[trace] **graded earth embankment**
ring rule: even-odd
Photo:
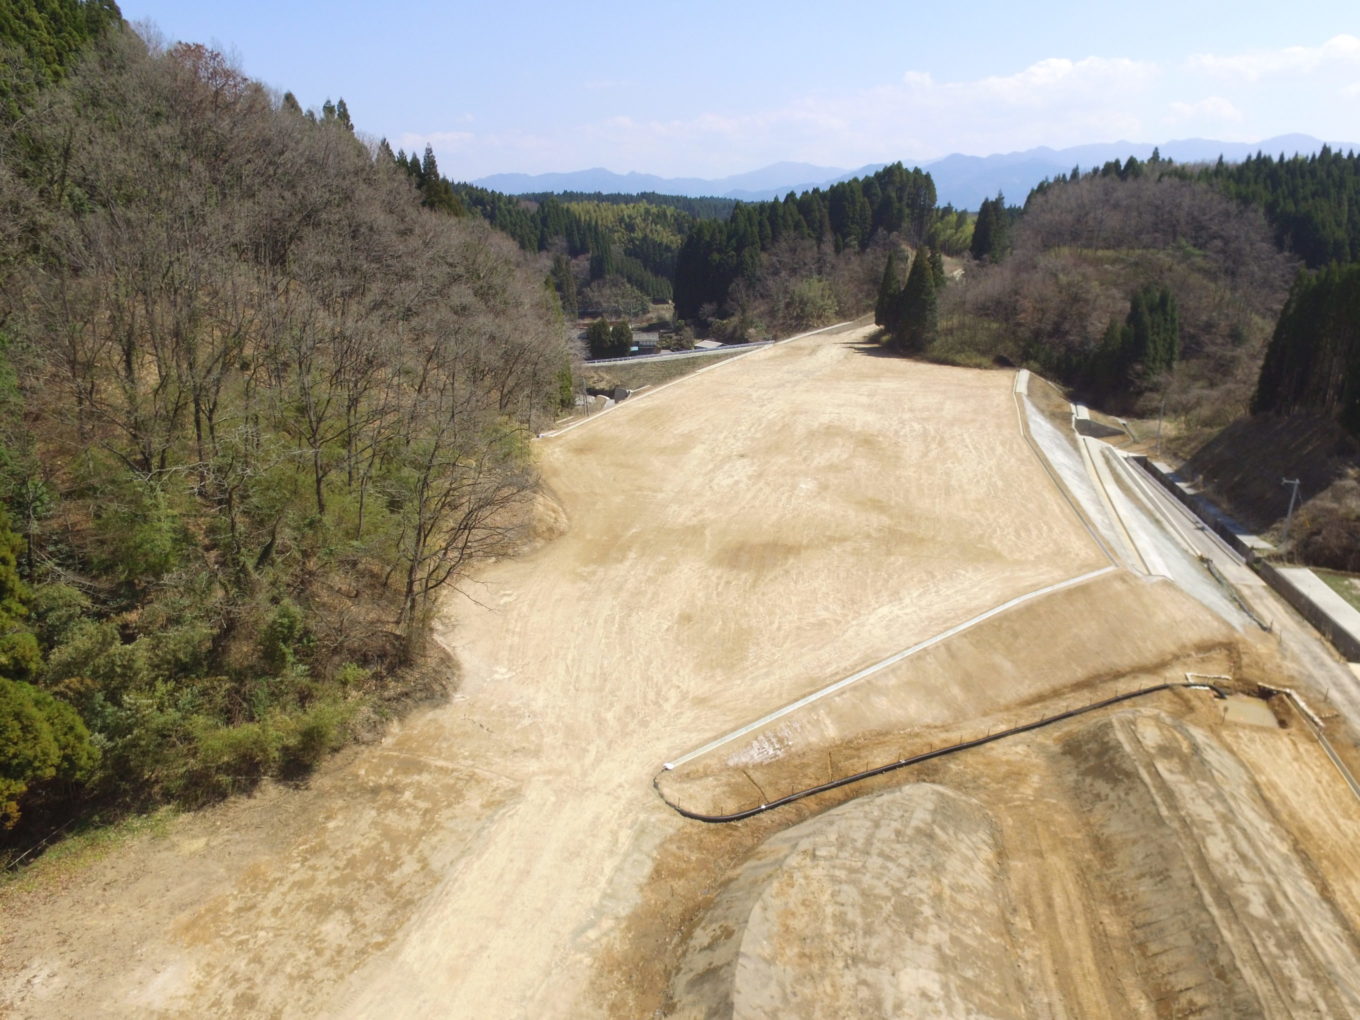
[[[1119,570],[1029,600],[658,776],[658,787],[670,802],[700,814],[734,813],[840,777],[1012,725],[1088,704],[1135,686],[1131,677],[1170,669],[1167,679],[1181,679],[1175,668],[1217,673],[1240,670],[1248,639],[1165,580]]]

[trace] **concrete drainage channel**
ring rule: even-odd
[[[1287,698],[1306,723],[1316,739],[1355,797],[1360,801],[1360,783],[1339,755],[1325,734],[1324,724],[1293,689],[1263,686],[1261,690],[1267,697],[1278,694]]]
[[[756,807],[728,814],[707,814],[691,811],[668,799],[661,789],[658,781],[669,769],[664,767],[654,776],[653,786],[661,800],[683,817],[709,823],[719,823],[739,821],[794,802],[897,770],[1006,738],[1033,731],[1075,717],[1155,693],[1176,689],[1206,690],[1219,699],[1226,699],[1230,692],[1217,684],[1191,678],[1194,674],[1187,674],[1187,681],[1163,683],[1121,694],[981,737],[938,748],[798,791]],[[1333,752],[1332,759],[1348,778],[1353,790],[1358,789]]]

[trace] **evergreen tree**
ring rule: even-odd
[[[1179,324],[1177,304],[1174,297],[1167,288],[1148,285],[1136,292],[1131,300],[1128,324],[1131,330],[1129,341],[1131,363],[1141,366],[1144,385],[1150,385],[1155,378],[1173,368],[1179,354]]]
[[[881,327],[888,327],[892,310],[894,308],[901,285],[899,281],[896,263],[896,251],[889,251],[875,304],[875,324]]]
[[[611,326],[603,317],[591,323],[587,330],[586,338],[590,357],[594,359],[611,357],[612,341]]]
[[[564,255],[559,253],[554,258],[549,278],[556,291],[564,315],[569,319],[575,319],[578,314],[578,297],[575,279],[570,260]]]
[[[979,210],[969,251],[975,260],[999,261],[1010,249],[1010,214],[1006,209],[1004,195],[998,191],[996,198],[991,200],[984,199]]]
[[[1266,352],[1252,405],[1253,413],[1319,414],[1334,418],[1351,433],[1360,437],[1360,262],[1343,266],[1335,264],[1317,273],[1299,272]]]
[[[631,328],[625,320],[616,323],[611,327],[610,334],[612,357],[625,357],[631,352],[633,337]]]
[[[996,228],[996,213],[991,199],[984,199],[981,204],[974,225],[973,234],[970,246],[970,254],[976,261],[983,261],[990,256],[993,246],[993,238]]]
[[[92,744],[89,731],[74,708],[41,689],[0,676],[0,830],[12,828],[19,819],[21,800],[36,785],[55,778],[78,781],[88,779],[99,758],[98,749]]]
[[[933,276],[934,287],[937,292],[946,284],[946,278],[942,255],[940,251],[932,248],[930,252],[929,260],[930,266]]]
[[[920,247],[914,255],[905,285],[898,296],[897,309],[892,326],[893,345],[900,353],[915,354],[925,352],[935,340],[938,329],[938,313],[934,274],[930,266],[929,252]]]
[[[977,261],[987,260],[996,262],[1010,250],[1010,215],[1006,208],[1005,195],[998,191],[996,199],[983,199],[978,211],[978,219],[972,228],[972,242],[968,250]]]
[[[1108,325],[1100,343],[1088,361],[1086,368],[1086,384],[1093,392],[1103,395],[1115,394],[1126,385],[1132,347],[1132,329],[1128,324],[1112,319]]]
[[[41,666],[41,657],[36,638],[28,623],[30,592],[19,572],[18,558],[23,544],[20,536],[13,531],[8,513],[0,507],[0,676],[18,680],[25,680],[33,676]]]
[[[1085,382],[1094,392],[1108,398],[1115,398],[1155,387],[1159,378],[1174,368],[1179,356],[1179,317],[1176,299],[1167,287],[1148,285],[1141,288],[1131,296],[1129,311],[1123,324],[1113,320],[1086,366]]]

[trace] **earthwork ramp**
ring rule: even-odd
[[[679,758],[657,776],[657,789],[670,804],[699,815],[724,815],[750,810],[797,792],[948,745],[1091,704],[1122,692],[1181,677],[1185,670],[1217,673],[1235,669],[1242,655],[1239,634],[1166,580],[1110,570],[1014,606],[845,686],[836,683],[825,697],[801,700],[792,711],[779,712]]]

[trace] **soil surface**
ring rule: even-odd
[[[437,637],[459,659],[463,683],[452,700],[398,724],[379,745],[350,749],[326,765],[305,790],[274,789],[172,822],[166,835],[139,837],[83,870],[0,892],[0,1013],[17,1016],[638,1016],[713,1012],[771,1016],[724,977],[687,1000],[694,937],[743,866],[775,833],[864,794],[927,779],[946,788],[928,797],[977,860],[954,861],[939,837],[902,847],[901,866],[1035,899],[1020,936],[983,911],[973,933],[939,930],[912,966],[940,968],[970,944],[987,944],[952,980],[970,1010],[1022,993],[1039,997],[1035,1015],[1101,1016],[1102,1004],[1136,1002],[1148,1016],[1162,1012],[1128,948],[1132,923],[1118,911],[1157,910],[1191,880],[1177,862],[1252,832],[1229,863],[1191,869],[1204,890],[1229,866],[1258,886],[1283,859],[1289,912],[1270,931],[1276,947],[1313,923],[1331,956],[1289,957],[1286,992],[1268,1003],[1308,1002],[1323,1012],[1354,1000],[1315,988],[1327,960],[1351,961],[1360,899],[1354,865],[1332,851],[1357,844],[1357,806],[1303,738],[1243,723],[1231,753],[1199,749],[1172,716],[1078,731],[1040,753],[1023,740],[911,776],[901,773],[727,826],[688,822],[662,803],[650,783],[662,763],[1010,600],[1113,565],[1022,435],[1011,373],[944,368],[880,355],[861,329],[815,335],[759,351],[622,404],[540,444],[545,482],[566,520],[566,533],[527,556],[486,566],[449,604]],[[1242,660],[1231,626],[1197,615],[1184,642],[1142,661],[1131,652],[1095,676],[1209,656],[1222,669]],[[1098,758],[1122,778],[1174,743],[1193,773],[1140,794],[1070,777]],[[983,683],[936,699],[951,716],[1042,712],[1043,678],[1030,678],[1020,708]],[[1035,632],[998,625],[1005,647],[973,648],[962,658],[1004,664],[1053,643],[1062,614]],[[841,910],[789,917],[787,904],[765,898],[761,924],[785,941],[846,920]],[[1165,867],[1144,883],[1137,828],[1170,818]],[[1121,615],[1120,597],[1157,601],[1136,578],[1072,612]],[[1029,946],[1003,985],[985,986],[986,954],[1008,955],[1002,935]],[[860,919],[912,917],[924,886]],[[1209,1011],[1228,1012],[1258,985],[1243,976]],[[1234,981],[1218,957],[1201,953],[1186,965]],[[1094,852],[1113,870],[1099,890],[1084,873]],[[1187,914],[1196,938],[1214,938],[1215,914]],[[1194,790],[1227,790],[1203,823]],[[1226,828],[1236,797],[1257,813]],[[801,952],[788,945],[770,958],[777,973]],[[1173,595],[1171,615],[1209,612]],[[1122,796],[1137,804],[1137,817],[1108,807]],[[1318,810],[1288,798],[1306,788]],[[947,655],[931,682],[949,683]],[[1222,721],[1196,717],[1197,735]],[[1061,678],[1069,697],[1082,677]]]
[[[1272,771],[1334,790],[1327,760],[1302,727],[1258,700],[1253,719],[1224,721],[1223,703],[1198,692],[1163,692],[1134,707],[1060,724],[1024,740],[1008,740],[916,771],[915,781],[850,802],[771,837],[734,871],[694,934],[672,990],[686,1015],[775,1017],[868,1016],[960,1017],[1355,1016],[1360,1009],[1360,945],[1354,935],[1358,867],[1342,841],[1360,835],[1355,808],[1324,795],[1300,806],[1314,825],[1341,826],[1322,837],[1300,826],[1299,806],[1277,783],[1257,783],[1251,771],[1268,760]],[[1331,852],[1300,855],[1294,842],[1300,835]]]

